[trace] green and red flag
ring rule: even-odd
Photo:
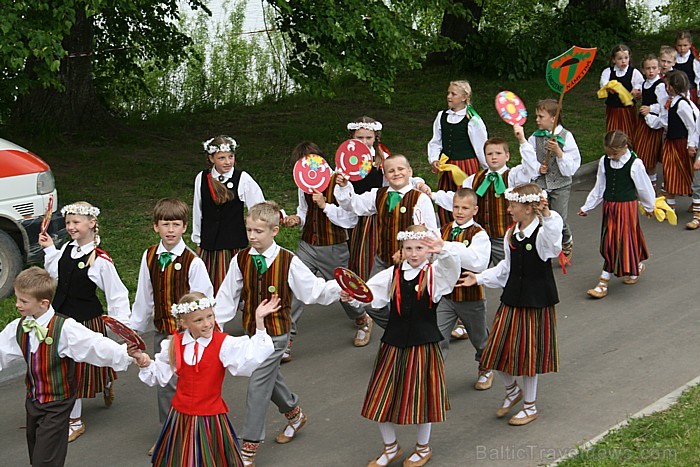
[[[583,48],[574,46],[562,54],[548,61],[546,72],[546,80],[551,89],[562,95],[574,87],[585,75],[590,68],[597,52],[597,48]]]

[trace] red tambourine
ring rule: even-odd
[[[338,147],[335,157],[335,164],[350,181],[357,181],[366,177],[372,169],[372,157],[370,149],[361,141],[352,139],[344,142]]]
[[[517,95],[510,91],[502,91],[495,97],[495,107],[500,117],[507,123],[511,125],[524,125],[527,118],[527,111],[523,102]]]
[[[371,291],[364,281],[354,272],[346,268],[339,267],[334,270],[334,276],[336,281],[344,291],[348,293],[351,297],[363,303],[370,303],[373,299],[373,295]]]
[[[333,172],[325,159],[315,154],[311,154],[304,157],[296,162],[293,169],[293,175],[296,185],[304,192],[310,194],[314,194],[314,189],[321,192],[329,186]]]
[[[146,345],[142,338],[134,331],[115,318],[107,315],[102,315],[101,317],[106,326],[117,335],[129,343],[135,344],[141,351],[146,351]]]
[[[40,233],[45,234],[51,221],[53,210],[54,199],[53,195],[50,195],[49,198],[46,211],[45,211],[40,227]]]

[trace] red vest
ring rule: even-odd
[[[212,336],[212,340],[206,348],[199,346],[199,351],[203,352],[202,357],[198,364],[192,365],[184,361],[184,345],[179,346],[175,351],[180,353],[182,363],[178,374],[177,389],[172,401],[173,408],[179,412],[187,415],[210,416],[229,412],[228,408],[221,396],[223,382],[226,371],[219,358],[221,347],[227,334],[215,331]]]

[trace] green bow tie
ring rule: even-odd
[[[387,205],[389,209],[389,212],[392,212],[396,205],[400,203],[402,197],[400,193],[396,191],[388,191],[387,194]]]
[[[30,320],[24,319],[22,322],[22,328],[25,333],[28,333],[34,330],[35,335],[39,342],[43,342],[46,338],[48,333],[48,328],[42,326],[38,324],[36,320]]]
[[[166,251],[159,254],[158,259],[161,270],[162,272],[172,261],[172,257],[175,256],[171,253]]]
[[[464,228],[459,227],[455,227],[451,229],[451,240],[454,240],[459,234],[465,230]]]
[[[544,137],[548,139],[551,138],[552,134],[549,130],[539,129],[539,130],[534,131],[533,136],[538,137]],[[558,143],[562,146],[564,146],[565,142],[565,140],[560,136],[562,135],[556,135],[555,138]]]
[[[496,195],[500,195],[504,193],[506,189],[506,187],[501,174],[497,172],[491,172],[486,175],[484,180],[477,190],[476,189],[476,194],[481,197],[485,194],[491,184],[493,184]]]
[[[258,274],[263,274],[268,268],[266,260],[264,255],[251,255],[257,270]]]

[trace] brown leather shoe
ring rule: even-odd
[[[536,408],[524,408],[511,418],[508,423],[513,426],[522,426],[528,424],[537,419],[538,415]],[[517,416],[523,414],[526,416],[520,417]],[[526,402],[525,404],[527,405],[531,404]]]
[[[388,445],[384,445],[384,449],[381,454],[372,460],[366,467],[383,467],[378,462],[380,458],[384,455],[388,460],[387,466],[389,465],[403,454],[403,451],[396,441],[393,443]],[[392,454],[388,454],[388,450],[394,447],[395,445],[398,449]]]
[[[85,433],[85,424],[83,423],[81,421],[81,418],[70,418],[69,430],[68,441],[70,443],[74,441],[83,434]],[[79,428],[74,428],[72,424],[76,422],[81,422],[81,424]]]
[[[307,421],[307,416],[302,411],[302,416],[299,425],[295,428],[293,422],[288,422],[287,426],[292,427],[293,431],[292,437],[285,435],[286,426],[281,432],[276,436],[275,441],[280,444],[285,444],[291,442],[295,438],[298,431],[304,426]]]
[[[105,406],[108,408],[112,406],[113,403],[115,398],[114,383],[112,383],[109,388],[105,388],[103,394]]]
[[[403,463],[403,467],[420,467],[425,465],[429,461],[432,456],[432,449],[427,445],[422,445],[416,444],[416,447],[412,453],[405,459]],[[415,461],[409,459],[415,454],[420,458]]]
[[[464,325],[460,322],[458,322],[458,323],[453,329],[451,332],[451,337],[455,339],[465,340],[469,338],[469,337]]]
[[[493,375],[494,375],[493,371],[487,370],[479,370],[479,376],[477,380],[474,385],[474,389],[479,390],[487,390],[492,387],[493,379]]]
[[[497,410],[496,415],[499,418],[501,418],[507,414],[513,406],[514,407],[523,397],[523,391],[518,387],[517,382],[512,385],[506,388],[506,397],[504,400],[504,405]]]
[[[371,317],[367,314],[365,323],[357,326],[357,331],[353,342],[355,347],[363,347],[369,344],[371,336],[371,332],[373,327],[373,321]]]
[[[604,298],[608,293],[608,287],[609,279],[605,279],[601,277],[598,283],[594,288],[587,291],[587,294],[592,297],[597,299]]]

